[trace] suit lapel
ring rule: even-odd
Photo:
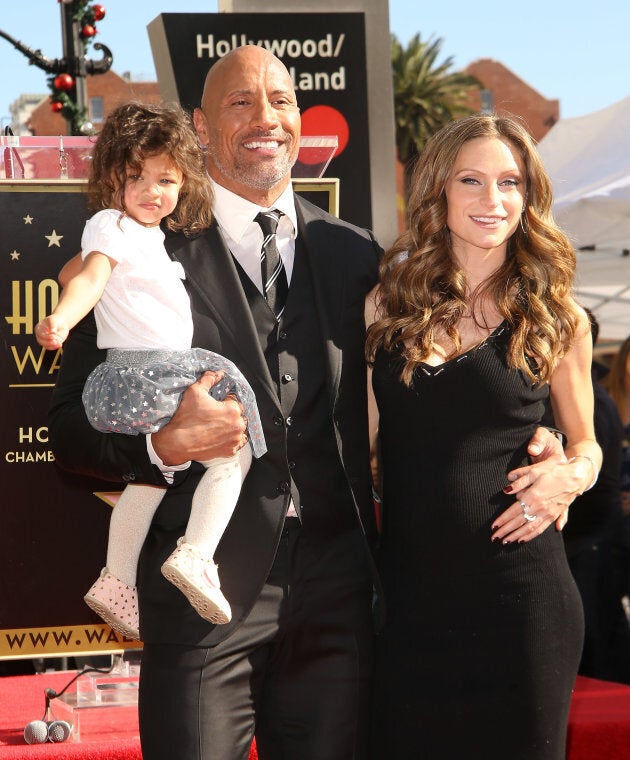
[[[328,374],[327,378],[332,400],[336,399],[341,375],[341,351],[333,338],[338,332],[343,315],[344,295],[347,284],[345,267],[340,265],[339,258],[340,254],[338,242],[334,242],[332,233],[333,227],[328,220],[323,220],[316,209],[303,202],[300,197],[296,195],[296,206],[300,236],[308,259],[312,275],[319,322],[327,361]]]
[[[278,404],[277,395],[258,338],[257,332],[248,303],[242,288],[232,255],[222,239],[217,225],[213,224],[202,236],[187,241],[178,235],[166,240],[166,246],[171,257],[179,261],[185,270],[188,286],[195,291],[220,329],[227,335],[240,354],[240,360],[230,356],[246,375],[257,376]]]

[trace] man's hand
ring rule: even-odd
[[[547,428],[543,427],[537,428],[528,445],[528,453],[532,462],[534,463],[556,458],[561,462],[565,461],[565,457],[561,442],[558,437]]]
[[[160,430],[152,435],[152,444],[156,454],[166,466],[176,466],[191,460],[204,461],[219,457],[228,457],[235,453],[247,443],[246,424],[241,405],[232,397],[228,397],[222,402],[217,401],[210,396],[208,390],[223,377],[223,372],[206,372],[184,392],[179,407],[169,422]]]
[[[571,469],[563,467],[567,462],[561,443],[555,435],[545,428],[537,428],[528,445],[528,452],[533,464],[515,469],[508,473],[508,484],[504,490],[515,498],[515,503],[493,522],[493,540],[500,540],[510,543],[516,541],[529,541],[544,531],[552,522],[560,532],[567,522],[569,506],[579,493],[581,481]],[[534,514],[536,519],[530,521],[524,514]]]

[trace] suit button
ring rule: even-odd
[[[282,375],[281,379],[282,383],[286,384],[290,382],[294,379],[292,375],[288,373],[286,373]]]
[[[284,422],[283,418],[279,416],[275,416],[273,419],[273,421],[274,425],[279,426],[283,426]]]
[[[293,461],[289,461],[288,464],[288,465],[290,469],[294,469],[296,465],[297,464]]]
[[[285,481],[281,481],[278,485],[278,488],[279,492],[284,494],[289,493],[290,489],[290,487],[289,483]]]
[[[131,482],[135,481],[135,473],[131,472],[130,473],[126,473],[122,475],[122,478],[123,482]]]
[[[284,340],[287,339],[288,335],[286,331],[282,330],[280,330],[278,334],[278,336],[280,340]]]
[[[291,426],[293,423],[293,418],[290,416],[289,415],[286,419],[286,424],[287,426]]]

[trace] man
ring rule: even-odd
[[[216,553],[224,593],[232,608],[232,623],[214,627],[196,614],[182,594],[161,576],[160,567],[183,532],[199,472],[196,466],[176,478],[153,523],[139,565],[140,626],[144,644],[140,699],[143,758],[235,760],[246,757],[255,727],[260,758],[347,758],[363,756],[371,664],[373,573],[369,544],[376,538],[367,435],[363,307],[365,295],[376,282],[380,248],[372,235],[333,218],[291,194],[290,171],[299,151],[300,115],[289,74],[280,61],[260,47],[253,46],[236,49],[211,68],[194,121],[202,143],[208,147],[208,170],[214,184],[216,225],[194,241],[176,235],[166,241],[168,250],[185,267],[195,326],[194,345],[224,353],[237,363],[255,390],[269,453],[252,464],[231,523]],[[214,377],[204,377],[187,393],[173,421],[151,437],[155,465],[148,457],[145,440],[115,435],[101,436],[87,426],[77,394],[88,372],[101,359],[86,328],[69,339],[50,418],[56,456],[64,467],[121,480],[165,484],[161,470],[231,452],[245,443],[239,410],[232,404],[219,404],[206,395]],[[276,317],[263,297],[260,258],[263,233],[254,219],[261,208],[282,210],[277,239],[290,285],[283,315]]]
[[[66,468],[115,480],[163,484],[174,478],[145,543],[139,566],[140,630],[144,642],[139,711],[144,760],[238,760],[246,757],[255,730],[260,760],[344,760],[365,758],[373,628],[372,602],[376,579],[370,549],[376,535],[367,435],[364,300],[376,281],[380,249],[372,234],[331,217],[292,193],[289,174],[299,149],[300,117],[291,79],[282,62],[260,47],[246,46],[232,51],[211,68],[194,120],[201,142],[208,148],[208,168],[215,193],[215,225],[193,241],[177,235],[167,238],[167,250],[184,265],[195,327],[194,345],[224,354],[237,364],[255,390],[269,453],[252,463],[234,514],[216,554],[223,589],[234,613],[230,624],[216,627],[199,618],[181,593],[162,578],[159,568],[182,534],[201,467],[188,462],[229,454],[247,441],[236,403],[217,403],[206,393],[216,378],[206,374],[188,390],[171,422],[147,440],[97,433],[88,426],[79,396],[86,376],[101,359],[90,323],[78,328],[67,343],[49,422],[56,458]],[[276,315],[263,295],[260,248],[270,239],[255,219],[260,210],[281,210],[276,239],[289,285],[285,308]]]

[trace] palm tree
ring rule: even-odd
[[[448,56],[440,65],[437,61],[442,43],[440,38],[423,41],[417,33],[405,49],[395,36],[391,38],[391,54],[392,60],[397,156],[407,169],[424,146],[428,138],[451,120],[474,112],[469,105],[470,91],[481,87],[477,79],[460,72],[452,72],[453,58]]]

